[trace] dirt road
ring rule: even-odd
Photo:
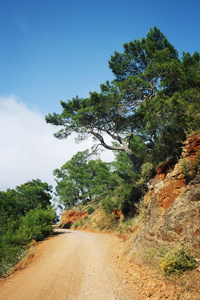
[[[57,229],[58,234],[37,245],[37,250],[31,262],[22,270],[16,272],[8,278],[0,282],[0,300],[7,300],[51,299],[62,300],[84,300],[135,299],[140,299],[135,297],[132,292],[128,288],[128,283],[123,276],[123,272],[113,264],[113,258],[120,246],[120,240],[109,234],[99,234],[59,229]]]
[[[185,278],[187,286],[185,284],[174,286],[164,279],[162,275],[154,271],[150,268],[135,261],[128,262],[122,254],[124,247],[123,241],[112,234],[105,234],[57,229],[56,235],[42,242],[36,244],[28,257],[27,264],[21,263],[18,270],[14,272],[7,278],[0,281],[0,300],[88,300],[124,300],[128,299],[135,300],[165,300],[200,299],[199,294],[199,273],[197,270],[190,281],[188,276]]]

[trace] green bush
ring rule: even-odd
[[[21,244],[21,239],[19,235],[12,229],[8,229],[7,233],[2,236],[1,235],[0,244],[0,276],[2,276],[8,272],[14,265],[18,263],[18,262],[24,255],[27,248],[27,245],[22,242]]]
[[[132,207],[131,203],[132,204],[130,200],[126,198],[125,199],[124,198],[120,204],[120,209],[125,216],[127,216],[131,211],[131,205]]]
[[[125,216],[129,215],[130,214],[135,214],[137,210],[136,205],[140,199],[143,194],[143,192],[141,186],[137,185],[129,184],[124,184],[120,190],[120,196],[122,200],[121,201],[120,205],[120,209]]]
[[[198,171],[199,167],[198,162],[197,160],[193,161],[189,161],[184,159],[181,164],[181,169],[184,176],[187,180],[189,180],[193,178],[196,174]]]
[[[43,239],[52,234],[53,230],[52,224],[56,216],[55,212],[50,206],[45,210],[43,210],[41,204],[37,208],[28,212],[25,217],[18,217],[18,219],[14,220],[13,216],[7,218],[3,225],[0,229],[0,236],[1,234],[0,243],[0,276],[4,276],[8,271],[22,259],[25,254],[31,240],[32,239],[39,241]]]
[[[53,233],[53,229],[52,225],[54,220],[56,216],[55,212],[49,205],[46,210],[43,210],[41,206],[39,205],[36,209],[32,210],[29,211],[23,219],[23,220],[19,228],[19,234],[21,234],[23,238],[27,239],[28,240],[34,239],[38,241],[42,240]]]
[[[184,272],[188,270],[192,270],[196,268],[197,267],[197,263],[196,260],[189,247],[185,246],[181,247],[175,251],[170,252],[172,253],[168,253],[162,258],[161,259],[162,261],[161,266],[165,274],[166,275],[170,275],[174,273],[180,275]]]
[[[102,209],[108,214],[110,214],[115,211],[118,207],[118,205],[108,196],[106,196],[101,202],[102,206]]]
[[[87,212],[89,215],[93,213],[94,211],[94,207],[90,206],[87,207]]]
[[[153,176],[154,170],[155,169],[153,164],[149,162],[147,162],[143,164],[141,168],[141,177],[145,180],[147,181]]]

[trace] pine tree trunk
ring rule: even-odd
[[[138,173],[141,173],[141,163],[139,161],[136,157],[131,150],[123,140],[122,142],[124,150],[131,160],[135,167]]]

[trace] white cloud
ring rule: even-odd
[[[43,115],[38,111],[32,111],[27,108],[25,104],[12,95],[7,97],[0,97],[0,168],[1,172],[0,179],[0,190],[5,190],[8,188],[13,188],[30,180],[38,178],[54,186],[56,186],[52,172],[55,168],[59,168],[75,154],[79,151],[91,148],[92,143],[90,140],[77,144],[72,136],[65,140],[59,140],[54,137],[53,134],[58,128],[46,123]],[[113,155],[111,151],[105,151],[101,157],[106,161],[110,161],[113,159]]]

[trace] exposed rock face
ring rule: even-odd
[[[196,134],[196,135],[188,139],[184,144],[182,155],[181,159],[172,170],[167,170],[166,165],[164,164],[157,168],[155,177],[150,184],[148,192],[145,196],[144,200],[148,205],[147,211],[143,226],[135,238],[133,248],[130,255],[138,250],[146,248],[165,245],[174,247],[181,243],[188,242],[194,247],[200,247],[200,174],[199,170],[200,152],[200,134]],[[190,173],[192,168],[194,169],[189,178],[183,173],[183,166],[184,162],[188,167],[188,173]],[[163,168],[164,173],[161,172]]]
[[[58,225],[61,228],[70,228],[70,227],[72,224],[88,215],[86,212],[81,211],[77,212],[79,211],[66,211],[64,212],[63,213],[61,219]]]

